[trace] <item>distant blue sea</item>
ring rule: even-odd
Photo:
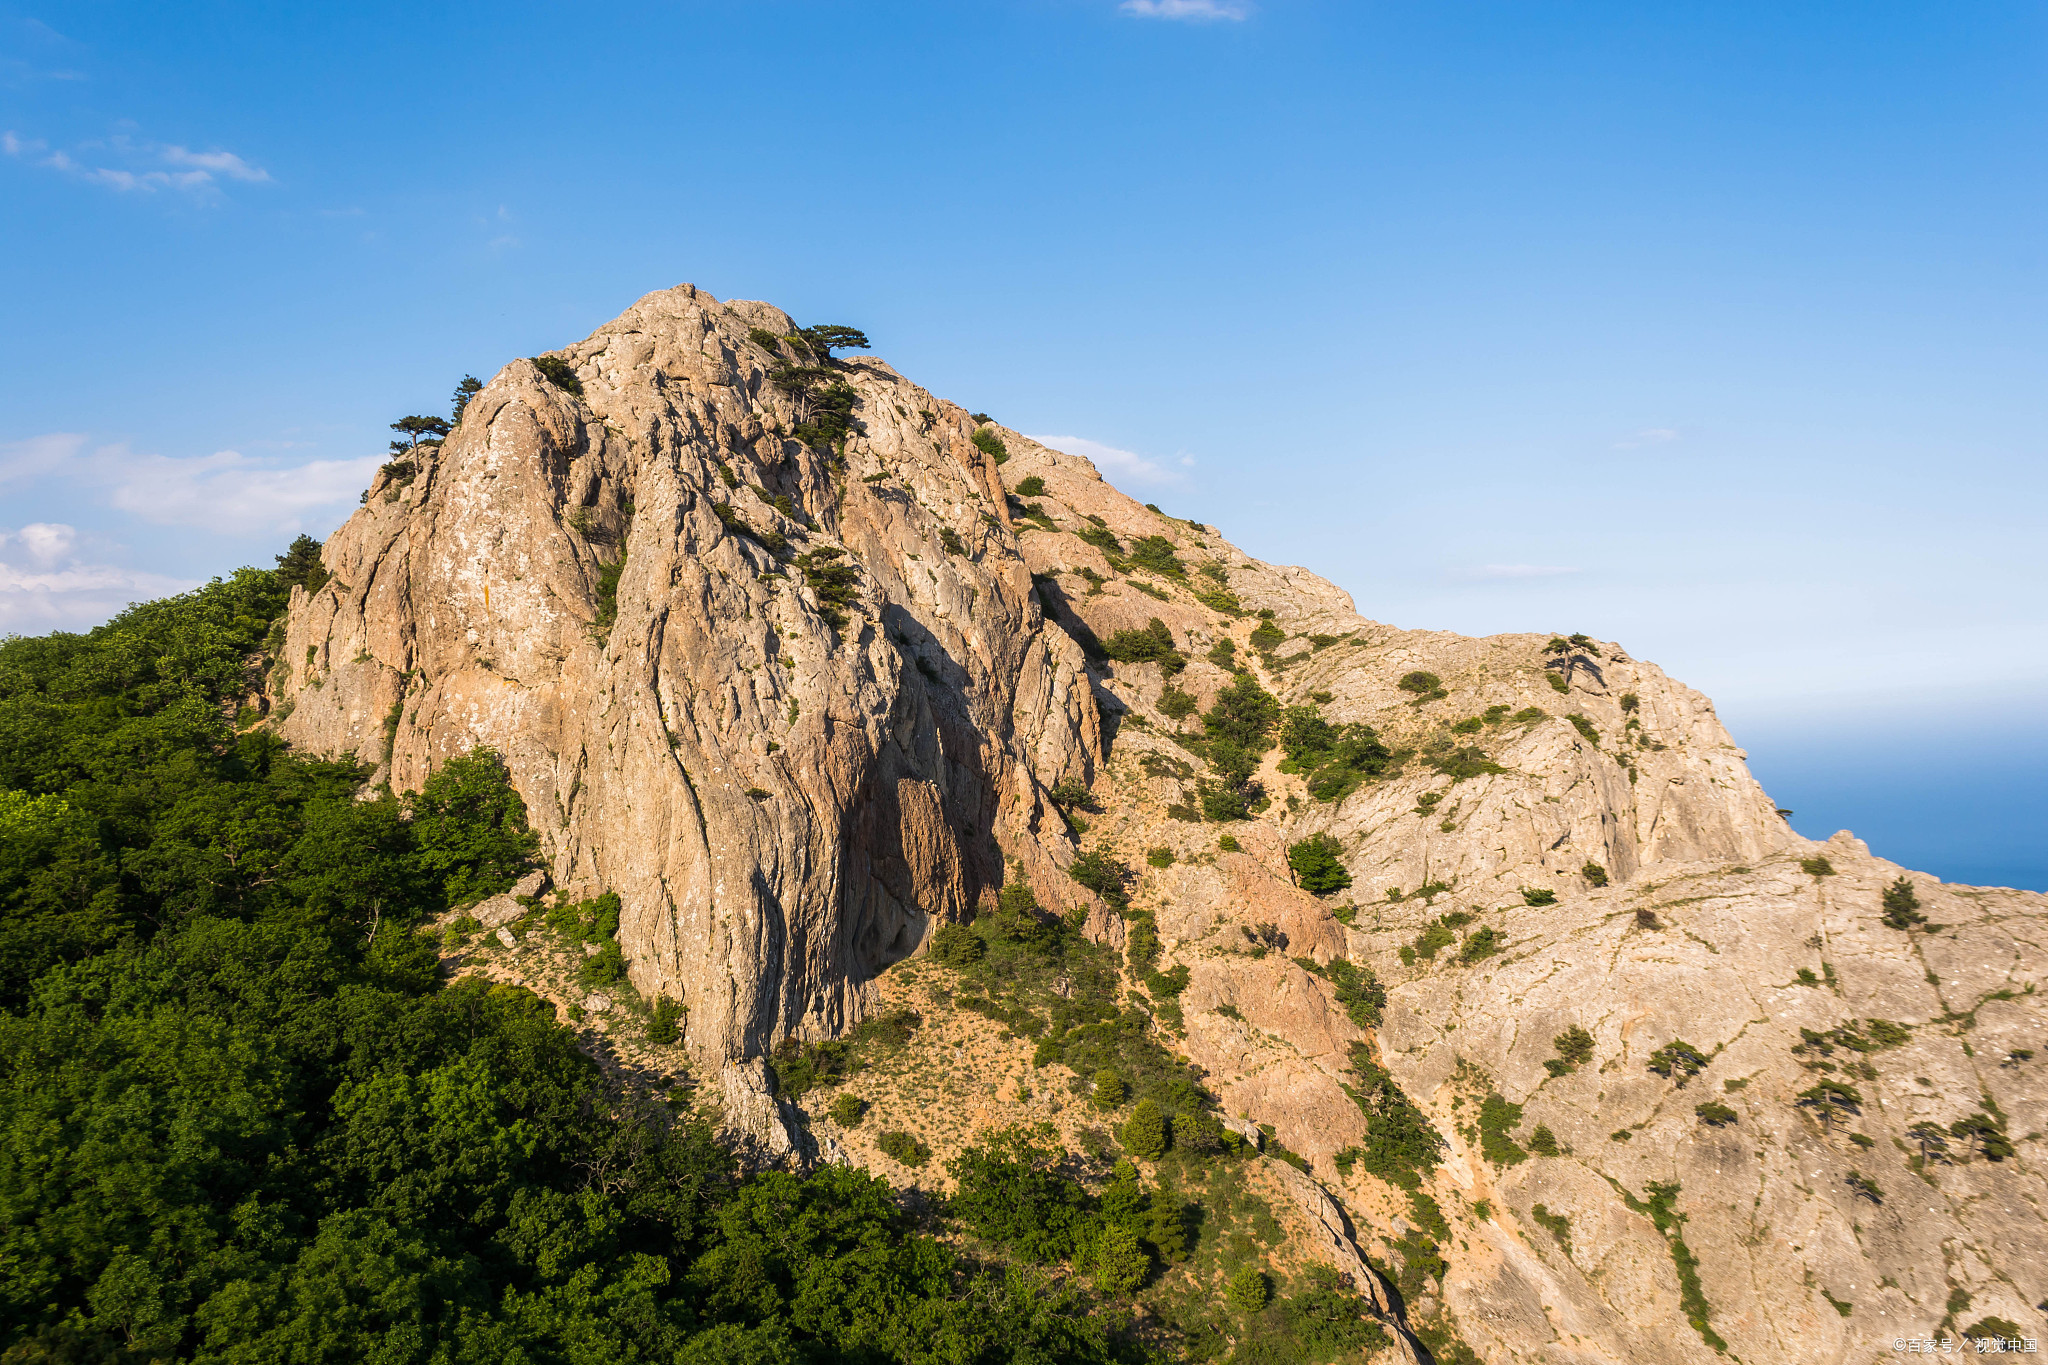
[[[1950,882],[2048,891],[2048,724],[2038,712],[2028,712],[2023,724],[2003,725],[1990,721],[1951,721],[1931,730],[1929,708],[1910,713],[1858,713],[1746,722],[1722,712],[1737,742],[1748,751],[1750,768],[1779,806],[1792,809],[1791,826],[1808,838],[1823,839],[1848,828],[1877,855]]]

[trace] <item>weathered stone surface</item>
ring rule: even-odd
[[[1124,498],[1087,464],[999,427],[1010,456],[1000,468],[973,445],[969,416],[870,358],[848,364],[864,429],[835,460],[780,435],[794,424],[749,328],[789,331],[786,315],[682,287],[652,295],[563,355],[585,386],[578,400],[515,360],[403,488],[384,478],[324,552],[335,581],[294,605],[273,711],[296,744],[374,757],[401,790],[477,743],[502,752],[565,892],[618,891],[633,984],[689,1003],[688,1047],[718,1077],[728,1134],[750,1161],[808,1160],[759,1059],[784,1038],[834,1034],[873,1007],[876,975],[1016,874],[1053,910],[1085,909],[1088,934],[1121,947],[1127,923],[1063,875],[1076,846],[1045,794],[1068,778],[1090,783],[1102,807],[1087,838],[1141,870],[1132,895],[1188,978],[1175,1045],[1201,1066],[1237,1132],[1265,1125],[1312,1166],[1297,1192],[1341,1270],[1412,1216],[1404,1195],[1348,1160],[1369,1138],[1351,1087],[1354,1050],[1368,1047],[1447,1139],[1447,1159],[1426,1187],[1450,1221],[1449,1274],[1408,1315],[1438,1308],[1485,1360],[1679,1361],[1716,1358],[1683,1309],[1671,1244],[1638,1206],[1667,1184],[1716,1330],[1740,1357],[1862,1361],[1943,1323],[1952,1289],[1972,1296],[1953,1330],[1990,1314],[2033,1325],[2044,1294],[2048,1019],[2039,1005],[2048,897],[1943,885],[1883,862],[1847,834],[1816,845],[1786,827],[1706,699],[1608,642],[1547,671],[1544,634],[1470,638],[1376,624],[1311,572],[1252,560],[1215,533]],[[1408,760],[1331,804],[1268,756],[1260,776],[1272,804],[1229,827],[1197,821],[1200,723],[1162,710],[1169,683],[1206,707],[1233,675],[1209,654],[1224,640],[1280,702],[1367,724]],[[2015,1157],[1913,1167],[1915,1123],[1953,1121],[1982,1108],[2005,1124]],[[835,630],[797,567],[760,543],[772,531],[799,554],[840,547],[859,568],[859,599]],[[1490,1162],[1474,1124],[1493,1091],[1556,1135],[1561,1155]],[[1287,846],[1318,832],[1338,840],[1353,887],[1321,900],[1292,884]],[[1338,957],[1372,968],[1388,988],[1383,1023],[1362,1029],[1326,977]],[[1108,665],[1085,651],[1159,618],[1188,662]],[[1874,1018],[1908,1030],[1900,1046],[1824,1054],[1803,1038]],[[1862,1112],[1828,1131],[1798,1099],[1821,1078],[1854,1081]],[[1907,875],[1939,933],[1883,925],[1882,887]],[[1683,1086],[1646,1066],[1674,1038],[1711,1059]],[[1590,1063],[1552,1076],[1553,1038],[1578,1025],[1596,1040]],[[614,624],[600,631],[599,574],[624,548]],[[1420,934],[1451,911],[1466,917],[1434,956],[1414,952]],[[1537,1203],[1570,1219],[1569,1251],[1533,1217]],[[1436,674],[1444,696],[1416,696],[1397,684],[1412,671]],[[1267,654],[1250,644],[1264,613],[1285,639]],[[1738,1117],[1711,1127],[1694,1110],[1711,1099]]]

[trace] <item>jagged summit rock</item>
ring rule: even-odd
[[[1485,1360],[1710,1360],[1717,1352],[1860,1361],[1898,1337],[1991,1315],[2038,1324],[2044,1283],[2044,1063],[2001,1060],[2043,1046],[2044,897],[1944,885],[1876,858],[1847,832],[1816,844],[1787,827],[1705,698],[1610,642],[1400,630],[1362,617],[1347,594],[1306,570],[1252,560],[1218,533],[1124,497],[1090,465],[932,395],[871,356],[839,363],[855,425],[843,442],[817,439],[813,394],[790,392],[789,315],[682,286],[650,295],[545,366],[516,359],[471,400],[452,435],[383,473],[322,555],[332,579],[294,602],[273,701],[293,744],[371,758],[400,790],[479,743],[498,749],[528,807],[554,885],[576,895],[615,890],[633,985],[688,1005],[686,1043],[761,1160],[803,1154],[760,1062],[783,1039],[832,1036],[873,1009],[877,974],[1020,878],[1053,910],[1084,909],[1091,934],[1120,944],[1127,920],[1065,873],[1081,848],[1050,793],[1087,787],[1099,807],[1085,842],[1141,868],[1130,895],[1186,978],[1176,1047],[1205,1069],[1232,1125],[1267,1124],[1369,1230],[1411,1215],[1401,1193],[1351,1161],[1370,1140],[1355,1051],[1364,1044],[1449,1144],[1430,1189],[1453,1229],[1440,1299]],[[1242,820],[1203,819],[1227,782],[1200,721],[1243,677],[1353,750],[1352,768],[1253,752]],[[1993,1114],[2019,1150],[2011,1159],[1932,1162],[1909,1130]],[[1351,884],[1321,896],[1298,884],[1289,850],[1322,835]],[[1387,989],[1379,1023],[1365,1025],[1332,976],[1340,959],[1373,969]],[[1799,1097],[1828,1077],[1857,1088],[1856,1138]],[[1886,925],[1881,897],[1904,876],[1939,934]],[[1587,1061],[1563,1065],[1555,1041],[1578,1028],[1592,1040]],[[1654,1070],[1682,1042],[1701,1064]],[[1557,1153],[1529,1155],[1538,1123]]]

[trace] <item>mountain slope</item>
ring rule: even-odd
[[[449,440],[386,472],[323,554],[333,580],[294,601],[272,712],[295,745],[377,758],[400,790],[480,742],[502,751],[562,888],[618,891],[633,984],[688,1006],[687,1047],[770,1158],[797,1148],[760,1059],[785,1040],[829,1038],[877,1008],[879,974],[1019,881],[1129,955],[1161,1037],[1204,1070],[1225,1114],[1264,1124],[1345,1202],[1361,1244],[1383,1245],[1396,1276],[1442,1252],[1447,1273],[1410,1276],[1409,1320],[1459,1330],[1485,1360],[1679,1360],[1787,1349],[1847,1360],[1894,1338],[1996,1317],[2036,1325],[2048,1250],[2040,1215],[2041,1040],[2042,896],[1942,886],[1874,858],[1848,835],[1813,845],[1782,822],[1705,699],[1609,643],[1397,630],[1359,616],[1343,591],[1122,496],[1083,461],[976,419],[871,359],[846,359],[792,390],[788,316],[683,287],[651,295],[546,367],[515,360],[475,398]],[[841,446],[815,437],[821,384],[846,385],[857,425]],[[1886,925],[1882,897],[1902,877],[1937,932]],[[1442,1135],[1442,1153],[1395,1151],[1410,1113]],[[1910,1128],[1956,1124],[1945,1163]],[[1084,848],[1144,869],[1124,883],[1097,858],[1068,875]],[[1060,813],[1087,787],[1086,837]],[[1580,1061],[1557,1054],[1574,1028],[1589,1039]]]

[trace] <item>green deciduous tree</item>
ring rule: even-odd
[[[1352,885],[1352,878],[1342,863],[1342,846],[1327,833],[1318,833],[1306,839],[1289,845],[1287,856],[1288,863],[1298,885],[1318,896],[1327,896]]]

